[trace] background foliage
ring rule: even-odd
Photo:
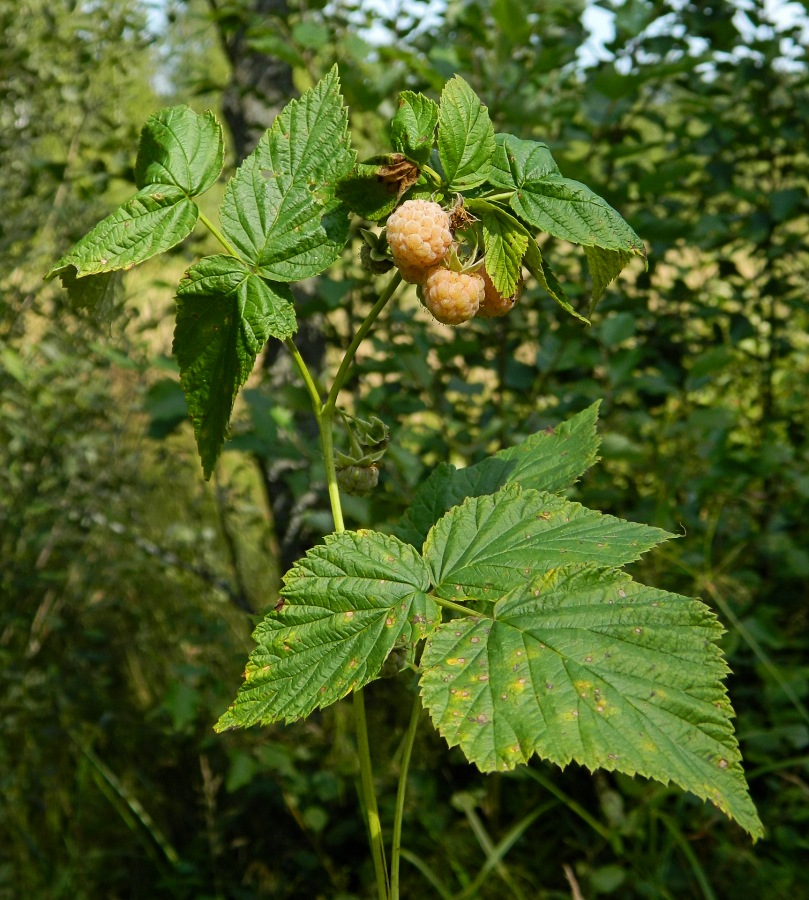
[[[442,10],[416,3],[373,13],[367,5],[218,0],[168,3],[165,19],[138,2],[0,2],[0,196],[3,202],[0,331],[0,897],[363,897],[370,875],[355,793],[348,710],[340,705],[295,726],[216,737],[210,729],[239,682],[255,613],[274,602],[279,575],[330,527],[304,396],[277,347],[270,346],[239,404],[233,438],[211,485],[202,482],[169,349],[171,291],[201,237],[125,281],[101,325],[73,309],[41,276],[72,242],[133,190],[136,134],[148,114],[174,101],[217,110],[229,128],[230,166],[249,152],[280,106],[338,62],[360,157],[388,144],[384,127],[400,89],[436,92],[457,72],[487,101],[496,128],[547,142],[565,175],[583,180],[623,213],[650,249],[648,274],[639,262],[602,300],[590,330],[570,319],[533,285],[507,320],[453,330],[435,325],[408,295],[388,312],[344,394],[354,414],[385,418],[394,437],[377,493],[345,506],[351,525],[389,529],[419,482],[440,462],[470,463],[601,399],[602,462],[576,488],[573,499],[624,517],[684,534],[634,567],[641,581],[705,599],[724,622],[739,740],[767,837],[754,847],[716,811],[672,790],[639,780],[533,763],[509,776],[479,776],[426,728],[417,746],[405,823],[404,896],[570,897],[566,865],[585,897],[789,897],[809,889],[801,857],[809,847],[807,608],[809,472],[807,437],[807,73],[799,27],[767,21],[763,2],[705,4],[643,0],[599,4],[613,14],[614,35],[596,61],[584,50],[583,3],[456,0]],[[355,241],[339,266],[297,296],[306,362],[324,368],[347,342],[378,287],[358,267]],[[403,678],[372,685],[367,691],[386,818],[412,686]],[[570,295],[586,311],[585,259],[552,247]]]

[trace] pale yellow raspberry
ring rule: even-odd
[[[398,269],[404,281],[413,284],[423,284],[430,269],[417,266],[412,266],[403,264],[399,264]]]
[[[422,288],[424,305],[440,323],[451,325],[459,325],[475,316],[484,297],[484,283],[482,277],[475,273],[459,273],[439,266],[430,270]]]
[[[404,203],[389,217],[386,227],[387,239],[394,262],[400,269],[427,269],[441,262],[445,257],[452,242],[449,216],[440,205],[431,201],[419,200],[411,200]]]
[[[501,317],[507,314],[514,306],[522,291],[524,282],[521,277],[514,292],[510,297],[505,297],[498,292],[485,269],[480,272],[484,282],[484,297],[476,315],[481,318],[488,318]]]

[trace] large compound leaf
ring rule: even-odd
[[[599,442],[596,426],[599,403],[595,403],[554,429],[536,433],[514,447],[508,448],[472,466],[459,470],[448,464],[439,465],[420,487],[396,530],[398,536],[414,546],[421,547],[430,529],[446,511],[468,498],[492,494],[509,482],[540,491],[557,492],[569,487],[596,461]]]
[[[457,75],[446,83],[441,95],[439,110],[438,135],[439,155],[450,190],[465,191],[486,181],[490,171],[492,158],[496,148],[493,128],[488,112],[472,89],[461,77]]]
[[[394,150],[401,153],[411,160],[419,164],[428,163],[435,139],[435,131],[439,115],[439,108],[434,102],[422,94],[409,91],[400,92],[398,109],[391,123],[391,139]]]
[[[625,221],[607,202],[581,183],[557,176],[551,176],[539,179],[530,179],[521,183],[511,200],[512,209],[527,222],[541,230],[572,243],[618,251],[624,251],[645,257],[645,248],[640,239]]]
[[[348,237],[348,210],[334,199],[336,183],[350,172],[354,162],[354,154],[348,147],[346,112],[339,94],[336,69],[296,101],[288,104],[228,184],[220,210],[224,234],[246,261],[257,267],[260,273],[271,280],[286,282],[300,280],[320,273],[337,259]]]
[[[373,532],[344,532],[326,537],[326,543],[309,551],[286,576],[283,591],[284,605],[266,617],[253,634],[258,645],[249,658],[244,682],[232,707],[221,717],[216,730],[305,717],[317,708],[325,707],[375,678],[393,647],[409,639],[412,633],[421,637],[435,627],[440,618],[436,604],[425,595],[429,585],[427,568],[415,550],[392,537]]]
[[[57,262],[46,278],[51,278],[70,267],[74,268],[76,278],[99,273],[131,268],[157,254],[166,251],[184,239],[195,227],[198,215],[197,206],[180,187],[163,185],[148,185],[100,222],[63,257]]]
[[[516,189],[528,180],[538,179],[561,174],[547,146],[543,143],[521,139],[506,133],[498,133],[496,137],[496,149],[488,181],[495,186],[507,189]]]
[[[728,670],[715,642],[723,632],[711,611],[698,601],[637,584],[620,572],[570,568],[555,570],[511,592],[494,606],[491,617],[454,619],[440,626],[428,640],[421,662],[422,697],[439,732],[483,771],[509,770],[536,754],[563,767],[573,760],[593,770],[597,767],[674,783],[715,804],[757,838],[763,830],[748,793],[731,724],[732,710],[722,681]]]
[[[291,293],[286,285],[270,282],[250,272],[241,261],[228,256],[213,256],[202,259],[187,272],[177,291],[177,317],[173,348],[180,367],[180,380],[193,424],[205,476],[209,477],[223,444],[236,395],[251,372],[257,355],[270,336],[285,339],[295,332],[296,326]]]
[[[637,560],[643,553],[673,536],[660,529],[626,521],[594,511],[549,493],[534,491],[512,483],[494,494],[472,498],[453,508],[432,528],[424,544],[424,557],[431,571],[431,579],[438,595],[448,599],[493,602],[502,598],[507,591],[532,580],[539,574],[560,567],[579,564],[600,567],[614,567]]]
[[[135,169],[136,182],[140,188],[154,184],[174,185],[191,196],[198,195],[209,189],[221,174],[224,158],[224,143],[220,125],[211,111],[200,116],[187,106],[178,106],[161,110],[149,118],[142,131]]]

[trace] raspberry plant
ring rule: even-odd
[[[597,460],[596,407],[464,470],[442,463],[421,486],[394,533],[345,530],[339,490],[372,491],[389,434],[383,422],[345,419],[351,448],[335,454],[333,434],[337,401],[355,354],[403,280],[421,283],[424,301],[447,321],[507,314],[522,289],[523,268],[567,310],[578,317],[535,240],[537,231],[583,246],[593,278],[592,306],[634,255],[644,257],[644,245],[618,213],[587,187],[560,174],[547,145],[494,131],[486,108],[460,76],[446,83],[439,102],[404,91],[391,126],[392,152],[356,163],[336,68],[312,89],[288,104],[226,186],[217,226],[201,213],[195,199],[218,181],[225,158],[221,130],[214,116],[179,107],[158,111],[143,128],[135,171],[139,191],[85,236],[53,268],[78,305],[97,307],[107,302],[120,272],[180,243],[201,221],[225,250],[191,265],[178,287],[174,348],[205,477],[210,477],[224,441],[235,398],[268,339],[284,341],[306,387],[320,431],[334,530],[286,574],[280,600],[258,626],[243,685],[215,727],[219,731],[300,718],[353,694],[363,802],[380,898],[398,898],[402,816],[407,768],[422,703],[439,732],[483,772],[509,770],[537,755],[563,766],[570,762],[669,781],[715,804],[756,838],[763,832],[745,782],[724,681],[728,669],[716,643],[723,629],[702,602],[636,583],[620,569],[672,535],[605,515],[565,499],[563,493]],[[374,273],[393,273],[354,337],[327,391],[321,387],[295,346],[296,314],[290,283],[317,275],[337,261],[348,241],[352,216],[377,225],[392,220],[391,235],[364,227],[363,261]],[[392,663],[418,675],[419,690],[408,729],[388,865],[374,790],[362,689]],[[451,294],[456,284],[472,284],[474,291]]]

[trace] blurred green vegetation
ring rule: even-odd
[[[587,330],[532,285],[508,319],[453,330],[435,325],[408,293],[389,311],[355,367],[342,400],[355,415],[383,417],[393,434],[377,493],[345,504],[349,526],[390,527],[420,481],[442,459],[462,465],[602,399],[603,459],[572,495],[590,506],[683,533],[681,539],[635,567],[641,581],[704,597],[724,621],[739,739],[767,837],[755,846],[719,813],[684,794],[638,779],[534,764],[508,776],[480,776],[424,725],[416,748],[405,819],[404,897],[792,898],[809,894],[809,655],[809,506],[808,167],[809,79],[801,21],[767,22],[764,3],[603,2],[614,26],[597,59],[586,51],[581,2],[494,0],[375,7],[347,2],[285,4],[276,0],[174,0],[147,13],[145,2],[0,0],[0,200],[0,898],[344,898],[368,896],[371,874],[356,794],[349,708],[341,704],[297,725],[215,737],[210,727],[236,692],[256,614],[275,602],[282,568],[331,526],[304,396],[277,347],[269,347],[237,408],[234,432],[214,482],[203,483],[170,352],[173,286],[208,238],[200,237],[124,279],[120,296],[102,323],[68,308],[66,296],[40,279],[54,259],[130,191],[137,133],[148,112],[177,101],[220,109],[232,131],[234,165],[291,87],[305,88],[337,61],[361,155],[387,148],[385,125],[403,88],[434,94],[458,71],[487,102],[497,128],[548,142],[564,174],[592,185],[631,222],[650,248],[648,273],[638,264],[607,293]],[[303,349],[316,366],[331,367],[380,287],[359,269],[355,241],[340,266],[300,292]],[[391,821],[400,743],[414,689],[405,676],[372,684],[367,692],[383,821]],[[551,241],[545,249],[580,309],[587,310],[584,257]]]

